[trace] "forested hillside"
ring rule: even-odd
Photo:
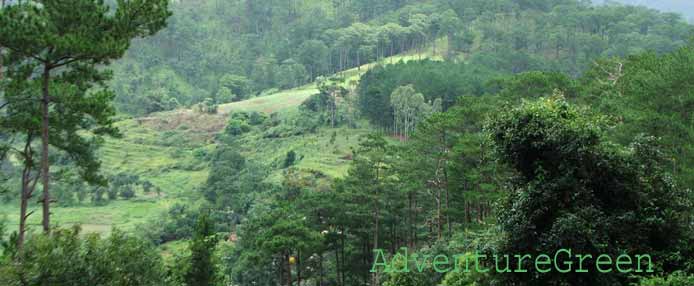
[[[328,75],[409,50],[431,49],[432,53],[454,60],[474,61],[499,71],[518,72],[532,69],[555,70],[577,75],[598,57],[620,56],[651,50],[661,53],[685,44],[692,29],[679,18],[647,9],[613,5],[596,8],[581,0],[544,1],[473,0],[465,1],[419,0],[378,1],[364,0],[353,1],[300,0],[284,1],[265,0],[260,1],[182,1],[172,4],[173,15],[166,29],[152,37],[136,41],[123,59],[114,65],[115,75],[112,85],[118,96],[116,102],[120,111],[137,115],[205,102],[224,103],[246,99],[270,90],[297,87],[312,81],[319,76]]]
[[[213,285],[422,286],[565,285],[694,286],[694,28],[680,16],[649,8],[578,0],[117,0],[29,0],[1,2],[0,24],[0,285],[134,285],[209,286]],[[669,9],[675,1],[648,7]]]
[[[682,15],[691,22],[694,22],[694,2],[686,0],[612,0],[612,2],[631,5],[642,6],[657,9],[663,12],[677,13]],[[597,0],[593,3],[603,4],[609,2],[604,0]]]

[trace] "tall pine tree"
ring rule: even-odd
[[[66,106],[66,101],[72,100],[61,96],[62,90],[58,82],[64,81],[74,89],[87,89],[102,84],[110,77],[110,73],[102,68],[113,60],[122,57],[133,38],[151,35],[164,27],[170,14],[167,0],[117,0],[115,12],[102,0],[39,0],[27,1],[5,7],[0,13],[0,45],[7,49],[8,57],[13,59],[13,63],[31,70],[29,77],[33,80],[40,82],[41,148],[42,155],[40,165],[41,182],[43,189],[43,226],[45,233],[50,231],[50,187],[49,139],[54,123],[49,120],[52,109],[57,111]],[[71,138],[52,138],[59,141]],[[79,128],[80,119],[73,128]]]

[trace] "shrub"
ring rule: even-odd
[[[164,280],[163,265],[161,257],[152,245],[134,237],[128,236],[122,232],[116,230],[107,238],[102,239],[96,234],[81,235],[79,226],[71,229],[61,229],[53,231],[50,237],[39,233],[28,238],[21,259],[15,258],[15,262],[0,265],[0,285],[63,285],[67,286],[90,285],[120,285],[124,286],[155,285],[163,285]]]
[[[264,123],[267,119],[267,116],[264,114],[259,112],[255,112],[250,113],[249,119],[248,121],[250,125],[260,125]]]
[[[250,131],[250,126],[244,121],[242,121],[238,119],[233,119],[231,120],[230,120],[226,128],[225,129],[226,134],[234,136],[237,136],[241,135]]]
[[[296,155],[295,151],[292,150],[288,152],[285,159],[283,167],[286,168],[287,168],[294,165],[296,162]]]
[[[120,195],[123,199],[127,200],[132,198],[135,197],[135,192],[132,187],[131,185],[125,185],[120,188],[119,196]]]
[[[688,275],[682,272],[675,272],[665,277],[657,277],[645,278],[641,280],[639,286],[685,286],[694,285],[694,276]]]

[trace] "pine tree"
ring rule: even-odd
[[[41,182],[43,186],[43,226],[45,233],[50,231],[50,181],[49,144],[60,145],[61,141],[75,138],[53,138],[53,143],[48,139],[58,120],[49,121],[51,110],[70,109],[69,102],[75,98],[66,98],[61,92],[72,89],[86,90],[104,82],[110,77],[110,73],[100,68],[123,55],[133,38],[154,34],[164,26],[169,15],[167,0],[117,0],[117,10],[111,11],[109,5],[100,0],[39,0],[27,1],[5,7],[0,13],[0,45],[7,49],[8,58],[12,59],[14,64],[30,71],[29,78],[40,84],[41,146],[42,157],[40,164]],[[101,97],[100,100],[109,100],[113,97]],[[95,106],[83,106],[88,109]]]

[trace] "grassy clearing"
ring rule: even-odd
[[[174,201],[166,199],[147,199],[141,198],[127,201],[123,200],[112,201],[108,205],[102,206],[89,206],[57,207],[52,208],[52,223],[57,226],[66,227],[77,224],[81,225],[84,232],[89,233],[96,232],[107,236],[114,227],[126,231],[133,231],[136,225],[144,221],[150,216],[166,209]],[[11,231],[17,230],[19,213],[19,206],[3,205],[0,213],[6,217],[8,221],[8,226]],[[32,208],[35,212],[28,220],[30,230],[37,231],[41,231],[41,215],[40,206],[37,205]]]
[[[271,174],[269,181],[280,182],[283,170],[282,166],[288,152],[293,150],[297,155],[297,162],[294,167],[304,171],[316,170],[330,177],[341,177],[345,175],[351,161],[352,147],[357,146],[360,137],[372,131],[367,128],[359,128],[355,129],[349,128],[321,128],[317,133],[281,138],[263,138],[261,132],[255,132],[242,137],[238,145],[242,154],[250,160],[258,162],[277,170]]]
[[[85,232],[110,233],[113,227],[128,231],[134,230],[136,225],[165,210],[174,203],[188,201],[196,187],[201,185],[207,178],[207,164],[193,157],[193,147],[175,145],[167,146],[167,134],[146,127],[134,120],[126,120],[118,123],[124,138],[106,140],[99,152],[99,157],[102,161],[102,173],[107,174],[116,174],[122,172],[138,175],[141,180],[147,180],[161,189],[162,195],[137,193],[137,197],[130,200],[114,200],[103,206],[96,206],[86,202],[82,205],[65,207],[56,205],[52,208],[52,219],[54,224],[63,227],[80,224]],[[19,206],[15,204],[0,205],[0,216],[6,216],[10,230],[16,230],[18,223]],[[35,205],[32,209],[36,212],[28,219],[31,229],[40,230],[41,216],[40,205]]]
[[[244,111],[248,112],[253,111],[268,113],[280,112],[297,107],[299,105],[310,96],[318,92],[314,84],[310,84],[299,88],[283,91],[270,95],[252,98],[248,100],[226,104],[220,105],[218,110],[221,115],[226,115],[232,112]]]

